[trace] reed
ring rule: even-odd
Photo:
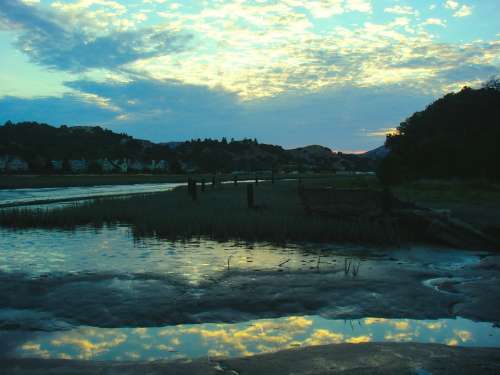
[[[59,208],[49,209],[29,209],[23,208],[0,210],[0,226],[15,228],[52,228],[73,229],[79,226],[90,226],[99,227],[112,224],[127,224],[131,226],[135,235],[139,237],[150,236],[171,239],[185,239],[193,237],[205,237],[220,240],[236,239],[247,240],[263,240],[281,243],[292,241],[305,241],[324,242],[337,241],[382,244],[390,244],[392,236],[384,224],[367,220],[346,220],[312,216],[307,215],[302,207],[297,193],[295,181],[277,181],[273,184],[264,182],[254,188],[255,209],[249,209],[247,202],[247,184],[221,184],[216,188],[198,192],[196,201],[186,192],[187,187],[180,187],[169,192],[139,195],[126,198],[104,198],[77,203]]]

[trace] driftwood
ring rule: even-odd
[[[440,243],[455,247],[482,249],[500,249],[500,245],[497,241],[471,225],[452,217],[449,211],[434,210],[399,200],[389,190],[357,189],[336,189],[331,187],[319,188],[306,188],[300,185],[299,194],[303,207],[309,215],[319,215],[348,221],[363,218],[367,218],[373,221],[381,222],[391,230],[396,232],[396,237],[411,240],[421,240]]]

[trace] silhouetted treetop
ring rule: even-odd
[[[480,89],[465,87],[458,93],[450,93],[430,105],[423,111],[417,112],[400,124],[397,134],[387,136],[386,145],[390,150],[390,154],[380,166],[379,175],[385,182],[396,182],[409,179],[426,178],[500,178],[500,148],[498,144],[500,137],[500,90],[498,90],[498,80],[490,80]]]

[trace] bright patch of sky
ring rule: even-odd
[[[367,148],[383,142],[383,129],[392,128],[431,99],[466,85],[475,85],[500,72],[500,3],[496,0],[204,0],[194,1],[148,0],[1,0],[0,8],[0,107],[4,112],[0,119],[19,118],[19,108],[24,109],[24,119],[31,115],[25,111],[38,100],[53,100],[55,112],[59,107],[64,114],[78,109],[76,103],[80,100],[87,110],[93,104],[96,109],[95,121],[118,130],[125,129],[135,135],[163,140],[185,137],[242,135],[290,145],[303,141],[322,143],[338,148]],[[353,112],[372,111],[363,100],[372,95],[384,95],[384,116],[370,120],[346,111],[350,105]],[[143,93],[146,84],[161,92],[179,92],[179,97],[198,98],[189,107],[170,100],[167,104]],[[78,124],[83,123],[76,114],[73,119],[33,110],[33,120],[56,121]],[[401,95],[402,90],[408,93],[408,103],[395,100],[399,107],[390,104],[395,95]],[[330,115],[315,115],[307,110],[311,106]],[[342,104],[341,96],[350,92],[349,106]],[[334,111],[325,97],[339,104]],[[221,107],[207,109],[207,102]],[[109,118],[103,117],[103,110],[109,110]],[[280,130],[269,129],[268,123]]]

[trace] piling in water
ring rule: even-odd
[[[197,199],[197,184],[195,180],[191,178],[188,178],[188,184],[187,189],[188,187],[188,193],[191,197],[193,201],[196,201]]]
[[[192,181],[191,177],[188,177],[187,182],[187,191],[189,196],[192,196]]]
[[[238,180],[237,176],[234,176],[233,179],[234,186],[237,186]]]
[[[204,192],[205,190],[205,179],[202,179],[201,184],[201,191]]]

